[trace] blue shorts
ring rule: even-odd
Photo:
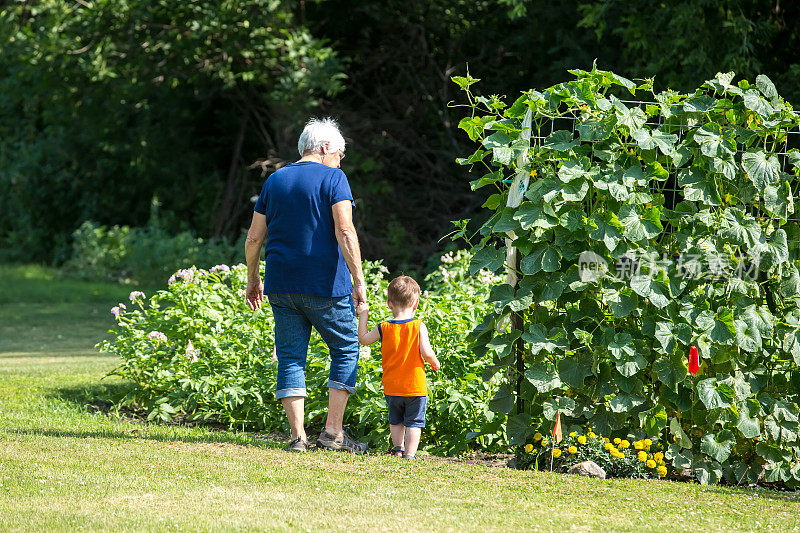
[[[388,408],[388,419],[390,425],[397,425],[401,424],[406,427],[425,427],[425,418],[427,402],[427,396],[414,396],[406,397],[385,395]]]

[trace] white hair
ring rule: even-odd
[[[310,152],[321,152],[323,145],[327,144],[330,151],[345,151],[345,141],[339,129],[337,122],[330,118],[319,119],[313,118],[307,122],[298,142],[298,150],[301,157]]]

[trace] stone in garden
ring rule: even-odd
[[[572,474],[597,478],[604,479],[606,478],[606,472],[598,465],[592,461],[584,461],[574,465],[568,469],[567,473]]]

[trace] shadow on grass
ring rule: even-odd
[[[48,437],[85,439],[89,438],[104,439],[133,440],[147,440],[161,442],[179,442],[193,444],[207,443],[222,444],[228,444],[240,446],[250,446],[268,449],[283,449],[286,443],[273,437],[256,434],[235,434],[219,431],[214,431],[198,435],[172,435],[154,434],[146,431],[146,427],[160,427],[156,425],[144,424],[145,427],[134,427],[129,429],[111,430],[67,430],[45,429],[15,429],[11,432],[21,435]]]
[[[732,486],[711,486],[705,488],[709,492],[714,492],[727,495],[736,494],[769,500],[780,500],[793,503],[800,503],[800,492],[795,490],[782,490],[778,488],[760,486],[748,487],[742,486],[738,487]]]
[[[120,422],[130,424],[129,428],[116,430],[80,431],[62,430],[17,430],[17,433],[59,437],[139,439],[196,443],[225,443],[239,445],[249,445],[268,448],[281,448],[285,446],[286,436],[279,432],[262,433],[254,432],[232,433],[227,425],[215,420],[206,420],[188,421],[179,417],[170,422],[148,421],[146,410],[119,406],[132,388],[132,382],[113,382],[56,388],[47,397],[59,400],[91,413],[100,413]],[[196,428],[203,428],[204,433],[197,435],[174,435],[150,434],[146,429]]]

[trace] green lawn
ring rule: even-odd
[[[108,307],[127,298],[129,287],[61,280],[47,269],[28,267],[0,268],[0,530],[214,530],[412,530],[475,531],[544,530],[657,531],[800,530],[800,496],[794,493],[709,487],[664,481],[596,480],[560,475],[451,463],[429,459],[410,463],[382,456],[361,457],[323,452],[295,455],[282,451],[280,444],[255,435],[195,428],[142,424],[87,411],[86,403],[118,393],[123,384],[103,377],[115,364],[114,358],[94,352],[93,346],[114,323]]]

